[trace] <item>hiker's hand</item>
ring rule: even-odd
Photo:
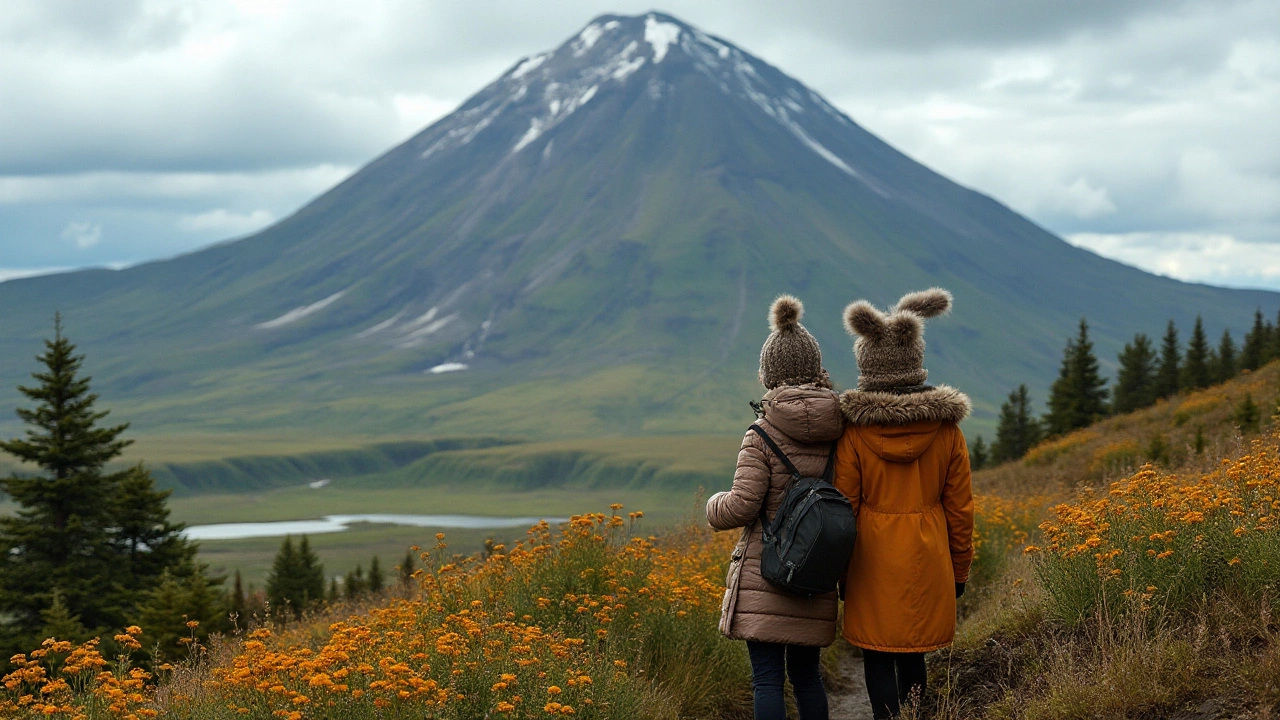
[[[963,595],[965,591],[966,583],[964,582],[955,582],[955,595],[957,599]]]

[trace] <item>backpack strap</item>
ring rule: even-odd
[[[801,474],[790,460],[763,428],[758,425],[753,423],[748,430],[754,431],[761,436],[774,453],[795,478],[799,478]]]
[[[834,469],[834,463],[838,441],[832,441],[826,465],[822,477],[822,479],[829,483],[832,481]]]
[[[760,435],[776,456],[792,474],[793,480],[801,478],[798,470],[786,455],[762,427],[753,423],[748,429]],[[775,534],[777,530],[770,521],[767,515],[768,492],[767,491],[759,509],[759,516],[762,526],[762,532],[767,538]],[[779,520],[776,515],[774,521]]]

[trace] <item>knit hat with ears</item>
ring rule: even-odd
[[[924,320],[947,313],[952,306],[952,295],[939,287],[905,295],[889,313],[882,313],[865,300],[859,300],[846,307],[844,315],[846,330],[857,337],[854,349],[860,373],[857,389],[865,391],[880,391],[922,386],[929,375],[923,366],[925,343],[923,338]]]
[[[828,382],[826,372],[822,367],[821,352],[817,342],[799,321],[803,313],[803,306],[800,300],[790,295],[781,295],[773,303],[769,313],[771,334],[766,340],[761,350],[759,370],[759,379],[768,390],[778,386]]]

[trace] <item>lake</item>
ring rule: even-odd
[[[351,515],[331,515],[315,520],[229,523],[189,526],[184,533],[187,538],[194,540],[227,540],[266,537],[281,537],[290,535],[333,533],[347,530],[350,525],[362,523],[403,525],[427,528],[500,529],[534,526],[543,518],[523,517],[493,517],[466,515],[361,514]],[[546,518],[552,524],[565,522],[568,518]]]

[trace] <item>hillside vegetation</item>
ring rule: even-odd
[[[1280,579],[1280,441],[1266,412],[1240,428],[1245,397],[1270,409],[1280,388],[1280,363],[1239,378],[1039,445],[1025,459],[977,473],[977,559],[954,648],[930,655],[931,689],[912,716],[950,718],[1267,717],[1280,704],[1280,628],[1275,620],[1276,589]],[[331,718],[438,717],[739,718],[749,711],[749,670],[742,644],[721,639],[716,630],[722,574],[734,536],[692,528],[639,538],[641,512],[624,516],[616,505],[609,513],[578,516],[558,531],[541,523],[518,545],[493,547],[485,556],[453,556],[441,535],[425,553],[414,590],[359,606],[337,605],[296,623],[258,617],[257,630],[213,640],[184,660],[145,668],[132,666],[128,649],[147,643],[146,628],[127,628],[113,641],[126,652],[112,661],[92,642],[79,646],[53,640],[15,661],[19,668],[7,677],[0,712],[13,717]]]

